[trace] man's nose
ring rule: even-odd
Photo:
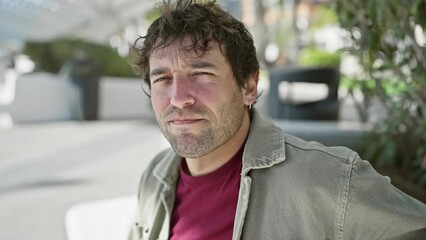
[[[176,77],[173,81],[171,95],[170,103],[174,106],[178,108],[184,108],[192,105],[195,103],[195,99],[192,93],[192,87],[190,82],[188,79],[180,77]]]

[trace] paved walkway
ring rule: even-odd
[[[70,122],[17,126],[11,129],[0,131],[0,239],[66,240],[66,235],[64,222],[66,210],[77,203],[136,194],[139,177],[151,158],[160,150],[166,148],[168,144],[159,131],[154,123],[138,121],[117,122],[76,123]]]

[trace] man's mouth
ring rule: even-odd
[[[173,119],[169,121],[168,120],[169,124],[174,125],[182,126],[187,125],[194,124],[199,122],[203,120],[204,119],[194,118],[185,118],[181,119]]]

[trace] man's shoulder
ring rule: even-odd
[[[141,183],[147,182],[152,183],[153,181],[157,182],[159,181],[164,183],[168,183],[172,184],[177,177],[180,159],[181,159],[171,148],[167,148],[160,151],[150,162],[144,171],[142,176]]]
[[[358,158],[358,153],[346,147],[340,146],[326,146],[318,142],[314,141],[306,141],[302,139],[292,135],[288,134],[284,134],[285,138],[285,143],[286,155],[296,156],[302,158],[306,157],[309,158],[323,159],[333,161],[338,161],[345,164],[352,164],[355,159]]]
[[[142,180],[146,179],[147,178],[158,178],[160,179],[168,175],[172,168],[177,168],[178,164],[177,166],[175,159],[177,158],[177,156],[174,151],[170,148],[166,148],[157,153],[150,161],[143,173]]]
[[[314,141],[306,141],[293,135],[286,133],[284,129],[275,122],[270,119],[262,117],[255,111],[254,118],[254,123],[252,129],[253,130],[252,137],[251,147],[255,146],[260,147],[276,149],[285,152],[286,160],[294,156],[301,160],[305,157],[309,158],[313,157],[331,160],[336,160],[345,163],[351,164],[358,158],[358,154],[354,151],[346,147],[340,146],[326,146],[321,143]],[[271,144],[275,144],[272,148]]]
[[[169,147],[170,148],[166,148],[157,153],[154,158],[151,159],[146,171],[152,172],[156,167],[160,165],[161,166],[165,160],[171,157],[174,155],[174,151]]]
[[[140,180],[139,187],[139,197],[143,192],[150,191],[156,191],[160,188],[165,184],[170,185],[174,183],[178,173],[178,161],[174,161],[177,159],[177,156],[171,148],[168,148],[161,151],[153,158],[145,169]]]

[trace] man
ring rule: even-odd
[[[307,142],[286,134],[271,122],[261,118],[252,105],[256,102],[259,67],[251,35],[241,23],[212,2],[198,3],[194,1],[181,0],[173,7],[167,3],[163,6],[163,13],[149,28],[146,36],[139,39],[135,45],[139,66],[150,89],[152,103],[158,125],[173,148],[159,153],[143,174],[140,185],[137,218],[133,227],[131,239],[345,239],[384,239],[404,234],[419,235],[426,226],[426,206],[401,192],[392,186],[389,179],[376,173],[368,162],[361,160],[355,152],[342,147],[327,148],[317,143]]]

